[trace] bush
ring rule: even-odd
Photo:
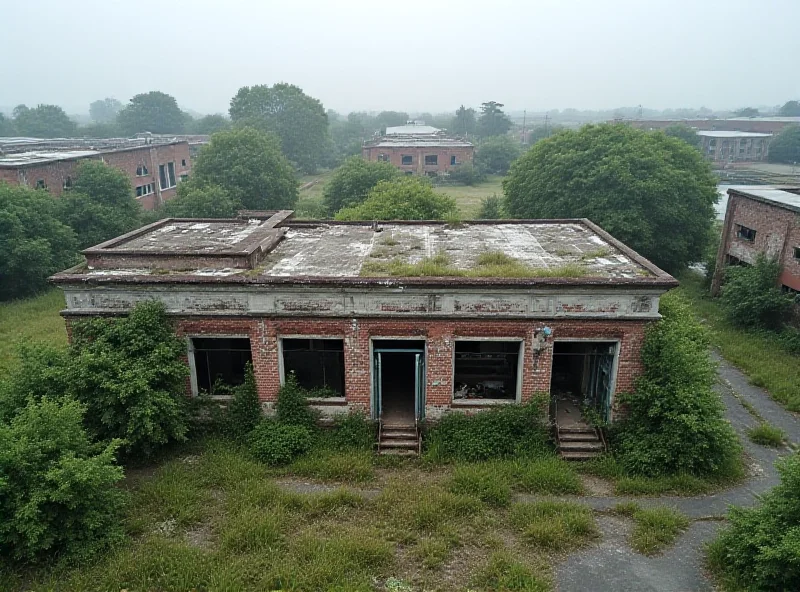
[[[313,410],[308,405],[306,401],[308,394],[299,384],[296,377],[293,373],[289,373],[286,378],[285,383],[279,391],[275,407],[276,411],[276,418],[281,424],[302,426],[312,430],[315,428],[317,417]]]
[[[797,494],[800,489],[800,455],[796,454],[777,463],[782,483],[763,496],[761,505],[754,508],[732,508],[728,516],[730,525],[709,548],[709,559],[712,566],[737,587],[753,591],[800,590],[800,498]]]
[[[519,143],[512,138],[506,135],[490,136],[482,141],[477,145],[475,159],[476,163],[481,169],[493,174],[506,174],[514,161],[520,157],[522,153],[522,148]]]
[[[481,206],[478,215],[478,219],[500,219],[504,217],[502,206],[502,199],[495,194],[492,195],[481,200]]]
[[[347,414],[338,414],[334,420],[334,427],[329,436],[329,444],[332,448],[340,450],[372,450],[376,441],[376,426],[366,415],[360,412],[352,412]]]
[[[395,166],[387,162],[369,162],[357,155],[349,158],[335,170],[323,190],[323,202],[329,215],[333,215],[341,209],[357,205],[365,201],[370,191],[376,186],[379,181],[390,181],[400,178],[401,173]]]
[[[725,282],[722,288],[721,303],[726,314],[733,323],[745,328],[777,330],[781,328],[793,305],[793,297],[782,292],[779,286],[779,278],[781,274],[781,264],[776,260],[771,260],[760,254],[755,264],[751,266],[729,266],[725,271]]]
[[[522,454],[536,454],[546,450],[548,440],[547,427],[543,420],[541,398],[523,405],[507,405],[470,415],[453,412],[445,415],[425,436],[426,456],[433,461],[459,460],[476,461],[515,456]]]
[[[768,161],[775,163],[794,164],[800,162],[800,126],[796,125],[792,125],[786,127],[770,141],[768,156]]]
[[[245,372],[245,382],[233,389],[233,397],[229,402],[225,418],[225,433],[238,441],[243,441],[262,419],[261,405],[259,401],[257,387],[252,366],[248,361]]]
[[[748,429],[747,434],[751,441],[760,445],[778,448],[782,446],[785,438],[785,433],[780,429],[766,422],[760,422],[757,426]]]
[[[47,554],[59,554],[87,556],[121,539],[123,533],[120,520],[125,494],[114,485],[124,476],[122,470],[114,462],[115,451],[120,442],[114,441],[103,447],[93,446],[82,425],[84,407],[73,399],[31,401],[8,423],[0,424],[0,540],[0,554],[18,561],[36,560]]]
[[[441,220],[458,212],[455,200],[448,196],[434,192],[430,183],[423,179],[404,177],[394,181],[380,181],[369,193],[365,201],[357,205],[344,208],[338,211],[335,217],[338,220]]]
[[[684,472],[697,475],[718,474],[739,464],[740,446],[733,430],[724,417],[724,407],[719,396],[712,388],[716,379],[715,366],[709,357],[707,332],[694,318],[687,304],[676,295],[670,294],[661,299],[662,320],[649,328],[642,349],[643,375],[637,382],[634,393],[622,396],[628,411],[627,418],[618,426],[616,438],[623,466],[629,473],[652,476]]]
[[[486,179],[486,174],[481,167],[477,166],[470,162],[460,164],[454,168],[450,169],[447,176],[447,180],[453,183],[459,183],[467,186],[471,186],[480,183]]]
[[[250,450],[256,458],[272,466],[285,465],[309,451],[312,445],[312,431],[304,425],[294,425],[281,423],[273,420],[262,420],[249,435],[248,440]]]

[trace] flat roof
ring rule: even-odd
[[[435,134],[441,132],[441,129],[426,125],[422,125],[408,124],[409,125],[395,126],[390,126],[386,128],[385,135],[408,135],[431,134]]]
[[[403,137],[389,138],[385,137],[379,140],[367,144],[367,147],[392,148],[395,147],[471,147],[474,145],[467,141],[454,138],[440,137],[421,137],[417,138],[405,136]]]
[[[103,152],[95,150],[64,150],[62,151],[29,151],[9,154],[0,156],[0,167],[16,167],[65,160],[95,156],[99,156]]]
[[[620,283],[672,287],[676,280],[585,219],[501,221],[473,221],[453,226],[437,221],[340,222],[292,220],[292,211],[268,212],[258,218],[214,220],[163,220],[84,251],[88,262],[53,277],[56,283],[95,282],[187,283],[213,281],[219,283],[348,283],[389,285],[441,283],[447,285],[525,285],[559,283],[595,285]],[[421,268],[433,263],[434,273]]]
[[[791,210],[800,214],[800,188],[784,189],[780,189],[773,187],[763,186],[765,187],[730,188],[727,193],[741,195],[767,204]]]
[[[771,137],[773,135],[769,133],[746,132],[738,131],[712,131],[700,130],[695,133],[700,136],[724,138],[736,137],[757,138]]]
[[[153,141],[143,138],[129,139],[125,138],[107,139],[50,139],[10,138],[0,139],[0,168],[17,168],[53,162],[100,156],[104,154],[145,149],[183,143],[189,143],[184,139],[164,139]]]

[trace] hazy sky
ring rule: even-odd
[[[204,112],[224,112],[239,86],[283,82],[297,84],[328,107],[341,111],[364,110],[449,111],[461,104],[476,106],[485,100],[498,100],[510,110],[564,108],[594,109],[636,105],[659,108],[703,105],[720,109],[754,105],[774,105],[800,96],[800,0],[493,0],[429,1],[333,0],[191,0],[0,0],[0,106],[11,107],[17,104],[57,103],[72,113],[86,112],[90,101],[110,95],[125,102],[134,94],[157,89],[174,95],[182,107]]]

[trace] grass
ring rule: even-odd
[[[694,272],[687,272],[681,276],[681,287],[677,289],[691,301],[693,309],[698,316],[705,321],[710,331],[712,342],[724,358],[747,375],[751,383],[767,390],[774,399],[793,411],[800,411],[800,356],[791,354],[783,348],[777,337],[771,334],[750,332],[731,325],[727,320],[717,300],[708,297],[701,276]]]
[[[8,302],[0,304],[0,376],[12,369],[17,363],[15,348],[19,342],[25,341],[63,347],[67,347],[67,340],[64,319],[58,314],[65,306],[63,291],[55,289],[29,299]]]
[[[398,257],[388,260],[372,260],[362,264],[361,275],[366,277],[383,276],[412,277],[489,277],[522,278],[557,277],[573,278],[582,277],[588,272],[585,267],[576,263],[567,264],[555,267],[534,268],[527,265],[521,261],[500,252],[493,251],[480,254],[473,269],[461,269],[452,266],[449,256],[444,252],[440,252],[433,256],[424,258],[417,263],[408,263]]]
[[[538,548],[561,552],[577,548],[599,535],[591,510],[586,506],[570,502],[554,501],[538,501],[540,502],[514,504],[510,510],[510,521],[522,534],[523,540],[528,544]]]
[[[494,194],[501,196],[503,195],[502,184],[503,176],[495,175],[489,175],[484,182],[471,186],[464,186],[460,185],[435,187],[435,192],[445,194],[455,199],[458,207],[464,219],[472,219],[476,218],[481,206],[481,200]]]
[[[753,442],[760,445],[776,448],[783,446],[785,439],[785,433],[780,429],[762,420],[757,426],[747,429],[748,438]]]
[[[497,552],[492,555],[484,566],[479,569],[472,579],[470,589],[477,589],[488,592],[509,592],[513,591],[528,592],[545,592],[551,589],[550,578],[545,574],[539,573],[516,560],[509,554],[505,552]]]
[[[680,534],[684,532],[689,526],[689,519],[676,509],[665,506],[660,506],[644,509],[634,502],[616,505],[612,512],[632,518],[635,524],[630,540],[632,548],[639,553],[650,556],[658,554],[675,542]]]

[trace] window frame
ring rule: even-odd
[[[427,166],[438,166],[438,154],[433,154],[431,155],[425,155],[424,158],[424,165]],[[429,162],[429,159],[433,159],[433,162]]]
[[[285,334],[281,334],[277,336],[277,342],[279,381],[281,387],[285,385],[284,343],[284,339],[311,340],[328,340],[341,341],[343,348],[343,361],[344,369],[342,378],[343,384],[343,393],[341,397],[328,397],[324,401],[346,401],[348,384],[347,375],[346,348],[346,337],[343,335],[327,335]]]
[[[187,342],[187,356],[190,372],[190,386],[192,397],[197,397],[199,393],[199,386],[197,374],[197,366],[195,358],[195,349],[193,339],[247,339],[250,345],[251,360],[255,360],[253,354],[254,349],[253,345],[254,341],[249,334],[211,334],[193,333],[185,335]],[[226,400],[231,398],[225,395],[211,396],[216,400]]]
[[[451,339],[452,345],[450,381],[451,383],[450,404],[454,406],[520,404],[521,400],[524,377],[523,373],[524,367],[525,351],[526,339],[522,337],[497,337],[453,336]],[[519,343],[519,348],[517,364],[517,377],[516,392],[514,398],[502,399],[483,399],[461,400],[455,399],[455,383],[456,343],[461,342],[512,342]]]
[[[736,229],[736,238],[750,243],[754,243],[757,235],[757,230],[743,225],[744,224],[735,223]],[[752,238],[750,238],[750,233],[752,233]]]
[[[800,262],[800,246],[796,246],[794,247],[793,248],[793,253],[795,260],[799,260]]]
[[[405,155],[401,154],[401,166],[413,166],[413,155]],[[408,159],[408,162],[405,162],[406,159]]]

